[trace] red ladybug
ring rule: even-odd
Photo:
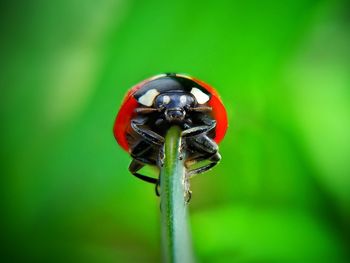
[[[131,173],[142,180],[159,185],[159,179],[143,175],[137,172],[146,164],[161,167],[164,155],[163,151],[164,137],[170,126],[177,125],[181,127],[183,145],[182,150],[186,151],[184,163],[187,170],[187,177],[207,171],[218,163],[221,157],[218,151],[218,144],[223,138],[226,132],[228,124],[226,110],[217,92],[207,84],[199,80],[186,75],[169,73],[158,75],[145,80],[130,89],[123,102],[115,121],[114,128],[114,136],[121,147],[130,153],[133,159],[129,167]],[[204,160],[210,161],[206,165],[191,169],[191,165]]]

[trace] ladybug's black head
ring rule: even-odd
[[[177,122],[181,121],[185,118],[187,109],[194,106],[195,100],[192,95],[187,94],[183,92],[166,92],[158,95],[154,102],[154,107],[160,109],[164,110],[165,119],[170,122]]]
[[[145,84],[133,95],[140,105],[148,107],[152,107],[159,110],[164,115],[164,119],[171,123],[180,122],[185,119],[188,109],[196,107],[198,105],[203,105],[208,102],[210,98],[210,94],[193,81],[182,77],[165,76],[150,81]]]

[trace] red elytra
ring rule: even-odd
[[[140,105],[133,95],[139,90],[147,83],[158,78],[165,77],[167,74],[161,74],[144,80],[131,88],[127,93],[123,101],[120,109],[117,115],[114,125],[113,130],[114,136],[118,143],[124,150],[128,152],[130,151],[128,143],[126,138],[126,134],[132,130],[130,125],[131,121],[136,115],[135,109],[140,106]],[[220,143],[225,136],[228,125],[227,112],[217,91],[212,87],[208,84],[202,81],[187,75],[179,74],[174,75],[180,78],[185,78],[189,79],[193,81],[199,85],[211,94],[211,98],[206,104],[212,108],[211,116],[216,120],[215,137],[213,138],[216,143]]]

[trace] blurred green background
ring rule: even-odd
[[[329,0],[245,1],[204,1],[116,0],[77,0],[35,1],[1,1],[1,77],[2,89],[1,104],[1,200],[4,214],[1,220],[3,245],[2,262],[159,262],[161,258],[160,244],[159,203],[152,186],[136,179],[127,170],[130,158],[116,143],[112,134],[113,122],[125,92],[133,85],[143,79],[162,72],[184,72],[210,83],[219,91],[228,110],[230,125],[226,138],[221,144],[222,162],[210,172],[192,179],[193,196],[190,206],[192,232],[195,252],[199,262],[279,263],[288,262],[350,262],[350,27],[349,2]]]

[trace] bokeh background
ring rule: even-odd
[[[152,186],[136,179],[127,170],[130,158],[116,143],[112,134],[113,122],[125,92],[133,85],[143,79],[162,72],[181,72],[193,75],[213,85],[220,93],[228,111],[230,124],[227,136],[220,146],[223,160],[215,169],[192,180],[193,197],[189,207],[195,253],[199,262],[279,263],[288,262],[350,262],[350,27],[349,2],[334,0],[238,1],[193,1],[81,0],[33,1],[2,1],[1,6],[1,130],[1,183],[3,262],[159,262],[161,258],[160,244],[159,203]]]

